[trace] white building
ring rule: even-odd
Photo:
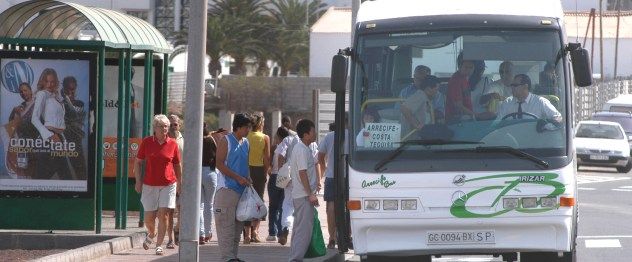
[[[331,7],[311,28],[310,37],[310,77],[329,77],[331,73],[331,58],[337,53],[338,49],[350,47],[351,43],[351,9]],[[629,59],[632,51],[632,11],[623,12],[620,21],[617,76],[622,77],[632,76],[632,59]],[[614,71],[616,28],[616,17],[614,12],[605,12],[603,19],[604,26],[603,31],[603,77],[608,78],[614,77]],[[589,17],[586,11],[577,13],[567,11],[564,21],[569,42],[576,42],[583,43]],[[585,47],[588,51],[593,53],[593,73],[601,74],[600,58],[599,17],[597,17],[595,25],[595,44],[592,46],[592,24]],[[595,0],[578,0],[578,3],[592,2]],[[594,6],[583,5],[589,9]],[[562,2],[575,2],[565,0]]]
[[[310,48],[309,77],[330,77],[331,67],[331,58],[342,48],[349,47],[351,40],[351,8],[341,7],[330,7],[326,12],[310,29]]]

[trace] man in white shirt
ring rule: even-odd
[[[539,119],[546,119],[553,120],[560,123],[562,119],[560,112],[546,99],[537,95],[530,93],[532,86],[530,78],[527,75],[521,74],[516,76],[515,76],[511,85],[513,96],[508,98],[501,104],[496,118],[502,120],[505,118],[520,119],[527,118],[533,118],[532,114]]]
[[[319,206],[318,199],[315,194],[318,189],[319,180],[316,162],[313,155],[312,150],[308,147],[315,141],[317,133],[316,134],[315,125],[311,120],[304,119],[297,122],[297,133],[300,138],[300,142],[295,145],[292,150],[292,156],[290,160],[291,166],[291,182],[293,187],[292,194],[294,209],[294,224],[292,230],[291,248],[289,262],[302,261],[311,241],[312,231],[313,227],[315,206]]]
[[[285,245],[289,234],[289,230],[292,226],[293,220],[293,210],[294,212],[292,201],[292,184],[291,182],[284,188],[284,197],[282,205],[282,209],[281,222],[282,229],[278,236],[278,241],[281,245]],[[293,147],[301,141],[298,135],[290,133],[287,137],[285,137],[275,150],[275,154],[278,154],[278,166],[280,167],[291,158],[292,152]]]

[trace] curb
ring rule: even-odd
[[[92,260],[119,252],[125,251],[141,245],[146,235],[146,232],[139,232],[124,236],[111,239],[101,242],[70,250],[36,259],[31,261],[44,262],[68,262]]]

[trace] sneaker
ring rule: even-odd
[[[205,238],[205,237],[200,236],[199,239],[199,243],[198,241],[199,245],[205,245],[205,241],[206,243]]]
[[[266,239],[266,241],[271,242],[275,242],[277,241],[277,237],[275,236],[268,236]]]
[[[285,245],[287,243],[287,239],[289,234],[289,230],[286,226],[281,232],[279,235],[278,239],[278,243],[282,245]]]
[[[163,255],[163,251],[162,247],[156,247],[155,252],[156,255]]]
[[[213,234],[212,236],[212,233],[209,233],[204,239],[205,242],[210,242],[212,238]]]

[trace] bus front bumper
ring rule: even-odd
[[[531,216],[523,217],[472,219],[383,219],[372,218],[352,219],[352,230],[354,249],[355,253],[361,255],[382,255],[405,256],[435,254],[496,254],[508,252],[527,252],[531,251],[548,252],[568,252],[574,242],[572,216],[554,216],[544,217]],[[485,242],[467,243],[445,239],[446,241],[432,242],[429,238],[435,238],[443,233],[450,234],[477,233],[484,234],[492,232],[494,240],[489,239]]]

